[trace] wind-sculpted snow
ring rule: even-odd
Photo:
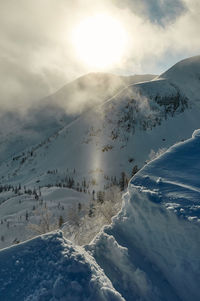
[[[121,212],[114,218],[112,224],[104,228],[100,234],[88,245],[83,248],[74,246],[68,241],[63,238],[61,232],[44,235],[17,246],[2,250],[0,254],[0,300],[4,301],[25,300],[42,300],[46,301],[67,300],[73,301],[78,300],[99,301],[103,300],[150,301],[200,301],[200,293],[199,289],[200,277],[200,182],[199,178],[200,170],[200,131],[196,130],[190,139],[171,148],[164,154],[148,164],[130,181]]]
[[[171,148],[162,156],[147,165],[130,181],[128,191],[124,197],[124,206],[119,215],[115,217],[112,225],[105,228],[88,248],[112,282],[115,289],[119,291],[126,300],[165,300],[169,301],[176,300],[200,300],[199,284],[200,280],[200,181],[199,177],[200,171],[200,138],[199,131],[195,131],[192,138],[186,142],[180,143]]]
[[[131,182],[131,187],[145,194],[154,202],[159,202],[168,209],[173,211],[178,215],[184,218],[195,221],[198,223],[200,222],[200,178],[199,180],[200,164],[199,156],[200,150],[200,130],[196,130],[193,134],[192,138],[182,143],[180,143],[171,148],[162,156],[147,165],[138,174]]]
[[[0,252],[0,301],[52,301],[62,300],[79,301],[89,300],[104,301],[108,300],[117,301],[125,300],[114,289],[112,285],[99,266],[95,263],[94,259],[81,249],[75,247],[68,241],[64,239],[61,232],[57,232],[42,236],[26,242],[17,246],[6,249]]]

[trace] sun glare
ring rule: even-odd
[[[126,31],[122,24],[116,19],[111,16],[103,14],[99,14],[94,16],[87,18],[81,21],[74,29],[72,35],[72,40],[78,59],[82,61],[86,66],[99,69],[102,69],[110,67],[120,62],[124,56],[127,44],[128,39]]]

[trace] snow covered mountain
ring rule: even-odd
[[[123,88],[129,84],[153,79],[156,75],[148,75],[120,76],[103,73],[90,73],[79,78],[69,83],[65,86],[55,93],[33,104],[18,110],[8,111],[1,110],[0,117],[1,128],[0,129],[0,162],[7,160],[12,156],[27,149],[34,145],[36,145],[50,136],[56,133],[75,119],[82,113],[92,107],[108,99]]]
[[[183,94],[187,95],[187,97],[191,98],[198,101],[199,99],[199,93],[200,71],[200,56],[196,56],[194,57],[189,58],[191,59],[186,59],[176,64],[166,72],[162,74],[162,75],[158,77],[161,78],[168,80],[173,86],[173,83],[176,84],[176,87],[181,90]]]
[[[1,147],[9,148],[9,155],[2,160],[0,166],[0,204],[1,232],[0,247],[8,246],[13,243],[27,239],[35,235],[26,229],[29,223],[35,223],[41,220],[40,211],[48,209],[52,218],[52,223],[57,226],[60,218],[67,222],[68,211],[74,201],[76,205],[75,211],[87,204],[85,211],[90,217],[94,212],[93,208],[95,200],[104,198],[105,191],[112,186],[120,186],[122,191],[131,177],[150,160],[166,150],[175,143],[189,138],[194,130],[200,127],[200,104],[199,100],[200,90],[199,80],[200,64],[200,56],[182,61],[156,79],[146,82],[120,86],[122,82],[120,78],[114,80],[115,76],[97,74],[89,75],[78,80],[83,95],[94,94],[99,91],[97,104],[79,115],[67,115],[65,110],[58,106],[58,111],[51,101],[55,100],[55,95],[49,100],[45,100],[43,108],[39,114],[35,114],[39,123],[30,123],[28,127],[30,140],[25,139],[17,144],[15,140],[9,138],[7,143],[2,143]],[[98,232],[103,219],[93,216],[89,223],[82,229],[91,232],[88,238]],[[64,102],[66,110],[66,102],[76,98],[65,98],[66,95],[71,95],[75,88],[65,88],[56,95],[61,95],[57,102]],[[102,95],[116,92],[114,96],[105,101],[105,97],[99,104]],[[37,133],[35,143],[31,146],[31,139],[35,136],[32,132],[34,127]],[[118,84],[104,92],[105,88],[116,80]],[[95,222],[101,220],[100,224],[94,226],[91,221]],[[119,194],[114,194],[114,199],[119,199]],[[49,105],[51,109],[49,113],[45,110]],[[110,218],[106,218],[102,223],[109,222]],[[129,83],[133,78],[125,78]],[[77,83],[71,83],[72,86],[77,87]],[[28,142],[25,148],[23,141]],[[52,126],[55,120],[56,127]],[[46,113],[47,119],[43,118]],[[82,210],[80,215],[84,216]],[[91,78],[95,78],[94,83]],[[68,237],[72,238],[71,233]],[[46,123],[42,124],[44,119]]]
[[[109,98],[112,93],[115,93],[130,83],[153,78],[153,75],[121,77],[110,74],[97,73],[84,76],[68,84],[55,94],[41,101],[40,105],[31,106],[27,112],[1,112],[0,121],[1,121],[0,144],[0,160],[1,164],[4,168],[1,173],[2,177],[2,181],[0,185],[0,249],[30,238],[39,233],[43,233],[52,229],[58,228],[59,219],[64,222],[68,220],[68,215],[74,210],[73,216],[76,215],[77,208],[82,207],[82,211],[87,212],[91,196],[88,192],[88,184],[79,175],[80,181],[80,187],[71,187],[73,182],[72,177],[78,173],[71,169],[65,168],[66,164],[60,163],[65,167],[60,170],[59,163],[54,170],[49,162],[41,174],[41,179],[35,179],[34,167],[29,170],[32,180],[32,184],[26,186],[26,171],[22,177],[14,168],[23,166],[26,160],[26,156],[30,156],[31,160],[35,158],[35,152],[45,146],[45,153],[47,149],[46,144],[59,135],[59,131],[78,118],[81,111],[79,107],[72,115],[70,104],[75,101],[78,95],[85,105],[84,110],[89,107],[88,96],[95,98],[90,105],[92,108],[98,102],[102,103]],[[106,222],[102,216],[100,221],[96,226],[92,225],[93,232],[88,235],[88,239],[98,232],[102,224]],[[65,155],[63,142],[55,148],[61,148],[63,155]],[[37,226],[41,219],[46,219],[46,227],[44,224]],[[52,163],[59,154],[60,153],[54,153],[52,159]],[[71,185],[66,185],[66,181],[71,182]],[[53,187],[49,188],[41,186],[51,186],[52,183]],[[77,191],[68,188],[76,188]],[[65,187],[61,188],[65,183]]]
[[[147,82],[129,85],[105,102],[84,113],[50,137],[31,148],[26,152],[20,153],[1,165],[0,175],[1,183],[22,183],[28,186],[43,186],[49,184],[64,183],[66,175],[72,176],[77,183],[86,179],[91,191],[105,185],[110,185],[111,177],[115,177],[119,180],[121,172],[125,172],[129,179],[137,168],[141,168],[152,155],[164,150],[171,146],[175,142],[187,139],[195,129],[199,127],[200,104],[199,100],[200,90],[199,80],[200,64],[200,56],[182,61],[154,80]],[[57,173],[50,173],[54,169]],[[117,160],[119,164],[115,164]]]
[[[199,153],[200,149],[200,130],[196,130],[190,140],[176,144],[161,156],[149,163],[131,179],[127,192],[124,196],[124,203],[121,211],[113,220],[111,226],[106,226],[92,242],[83,248],[74,246],[68,241],[63,238],[61,232],[44,235],[19,245],[0,251],[0,265],[1,269],[0,286],[0,300],[4,301],[21,300],[81,300],[96,300],[101,301],[122,300],[131,301],[135,300],[170,301],[197,301],[200,297],[199,287],[200,279],[200,255],[199,251],[200,241],[200,183],[199,179],[200,167]]]
[[[142,75],[122,76],[113,75],[115,74],[97,72],[99,73],[90,73],[80,77],[64,86],[59,90],[42,101],[44,103],[50,103],[54,105],[56,104],[63,108],[69,114],[78,114],[82,113],[98,104],[102,104],[103,102],[107,100],[128,85],[151,80],[157,76],[149,74]]]

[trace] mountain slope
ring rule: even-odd
[[[131,179],[127,192],[124,196],[124,203],[121,211],[113,220],[112,224],[104,228],[91,243],[83,248],[73,246],[70,242],[65,240],[60,232],[44,235],[14,247],[8,248],[0,251],[0,265],[1,269],[0,286],[0,300],[7,301],[18,300],[96,300],[101,301],[122,300],[131,301],[136,300],[147,301],[198,301],[200,297],[199,287],[200,277],[200,255],[199,251],[200,239],[199,231],[200,227],[200,183],[199,179],[200,167],[199,153],[200,149],[200,130],[194,132],[193,137],[172,147],[164,154],[148,164]]]
[[[199,90],[194,89],[193,95],[183,93],[184,80],[182,84],[173,80],[158,78],[149,82],[139,83],[125,87],[108,100],[85,112],[67,124],[47,138],[20,153],[15,154],[0,165],[0,209],[9,204],[22,201],[24,208],[13,206],[16,211],[1,217],[3,223],[0,227],[2,231],[0,246],[7,246],[11,243],[29,238],[30,231],[24,230],[27,225],[26,214],[30,214],[30,221],[40,209],[45,206],[43,191],[52,187],[52,191],[63,188],[63,193],[68,201],[70,191],[76,190],[81,194],[76,196],[81,200],[87,198],[87,208],[80,214],[90,215],[94,213],[93,218],[99,222],[95,227],[91,227],[91,220],[82,229],[89,229],[87,237],[91,238],[102,225],[103,218],[97,218],[92,208],[97,205],[96,201],[105,197],[105,191],[111,187],[124,190],[129,179],[133,175],[150,160],[167,150],[170,146],[179,141],[183,141],[188,138],[195,129],[200,127],[199,117],[200,113]],[[52,207],[50,201],[46,205],[55,218],[54,227],[58,222],[60,214],[67,223],[68,207],[62,212],[58,205],[62,200],[52,198]],[[188,82],[192,90],[193,81],[196,88],[196,67],[194,67],[194,76],[188,75]],[[173,67],[173,74],[179,74],[182,63],[185,71],[185,61],[178,64],[179,68]],[[194,65],[193,58],[187,60],[188,69],[192,70]],[[12,229],[16,230],[12,239],[7,239]],[[75,199],[74,213],[78,208],[79,200]],[[40,215],[33,220],[41,220]],[[75,227],[70,228],[69,234]],[[10,226],[7,230],[7,221]]]
[[[198,103],[200,87],[191,95],[184,92],[183,88],[186,74],[183,81],[176,81],[182,65],[185,71],[185,62],[173,67],[173,73],[178,75],[171,78],[163,79],[158,78],[153,81],[130,85],[124,88],[106,102],[83,114],[77,119],[49,138],[44,141],[27,153],[20,154],[16,160],[9,161],[1,165],[2,183],[9,182],[17,183],[22,182],[28,185],[41,185],[54,184],[64,180],[67,174],[74,177],[76,181],[81,181],[86,178],[91,190],[110,184],[105,178],[117,176],[118,181],[123,170],[130,178],[133,168],[143,166],[151,153],[166,149],[174,143],[188,138],[194,130],[200,126],[199,121],[200,108]],[[188,83],[192,89],[194,80],[194,87],[196,87],[196,69],[194,69],[194,75],[191,79],[191,73],[188,74]],[[49,178],[48,170],[58,169],[58,174]],[[187,59],[187,65],[193,70],[193,59]],[[92,181],[99,184],[91,186]],[[116,160],[121,163],[116,165]]]
[[[132,83],[153,79],[156,76],[152,75],[120,76],[103,73],[92,73],[83,76],[69,83],[58,91],[34,104],[25,106],[22,111],[1,111],[0,118],[1,125],[0,134],[0,163],[8,159],[12,156],[29,148],[34,145],[38,144],[42,141],[46,139],[71,122],[88,109],[108,99],[123,88]]]
[[[176,84],[182,92],[190,98],[194,98],[195,100],[199,100],[198,94],[199,96],[200,75],[200,56],[196,56],[188,59],[183,60],[175,65],[167,71],[159,76],[159,78],[163,78],[171,82]]]
[[[57,104],[67,111],[67,113],[73,114],[82,113],[96,105],[101,104],[105,101],[130,84],[152,80],[156,75],[141,75],[123,76],[119,76],[112,74],[98,72],[100,73],[90,73],[80,77],[77,79],[69,83],[56,92],[42,101],[48,103]]]

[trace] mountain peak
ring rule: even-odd
[[[165,72],[160,75],[159,77],[168,79],[173,78],[173,77],[178,75],[182,77],[184,76],[188,76],[188,74],[194,74],[196,71],[200,76],[200,55],[196,56],[194,56],[180,61],[174,65],[169,69]]]

